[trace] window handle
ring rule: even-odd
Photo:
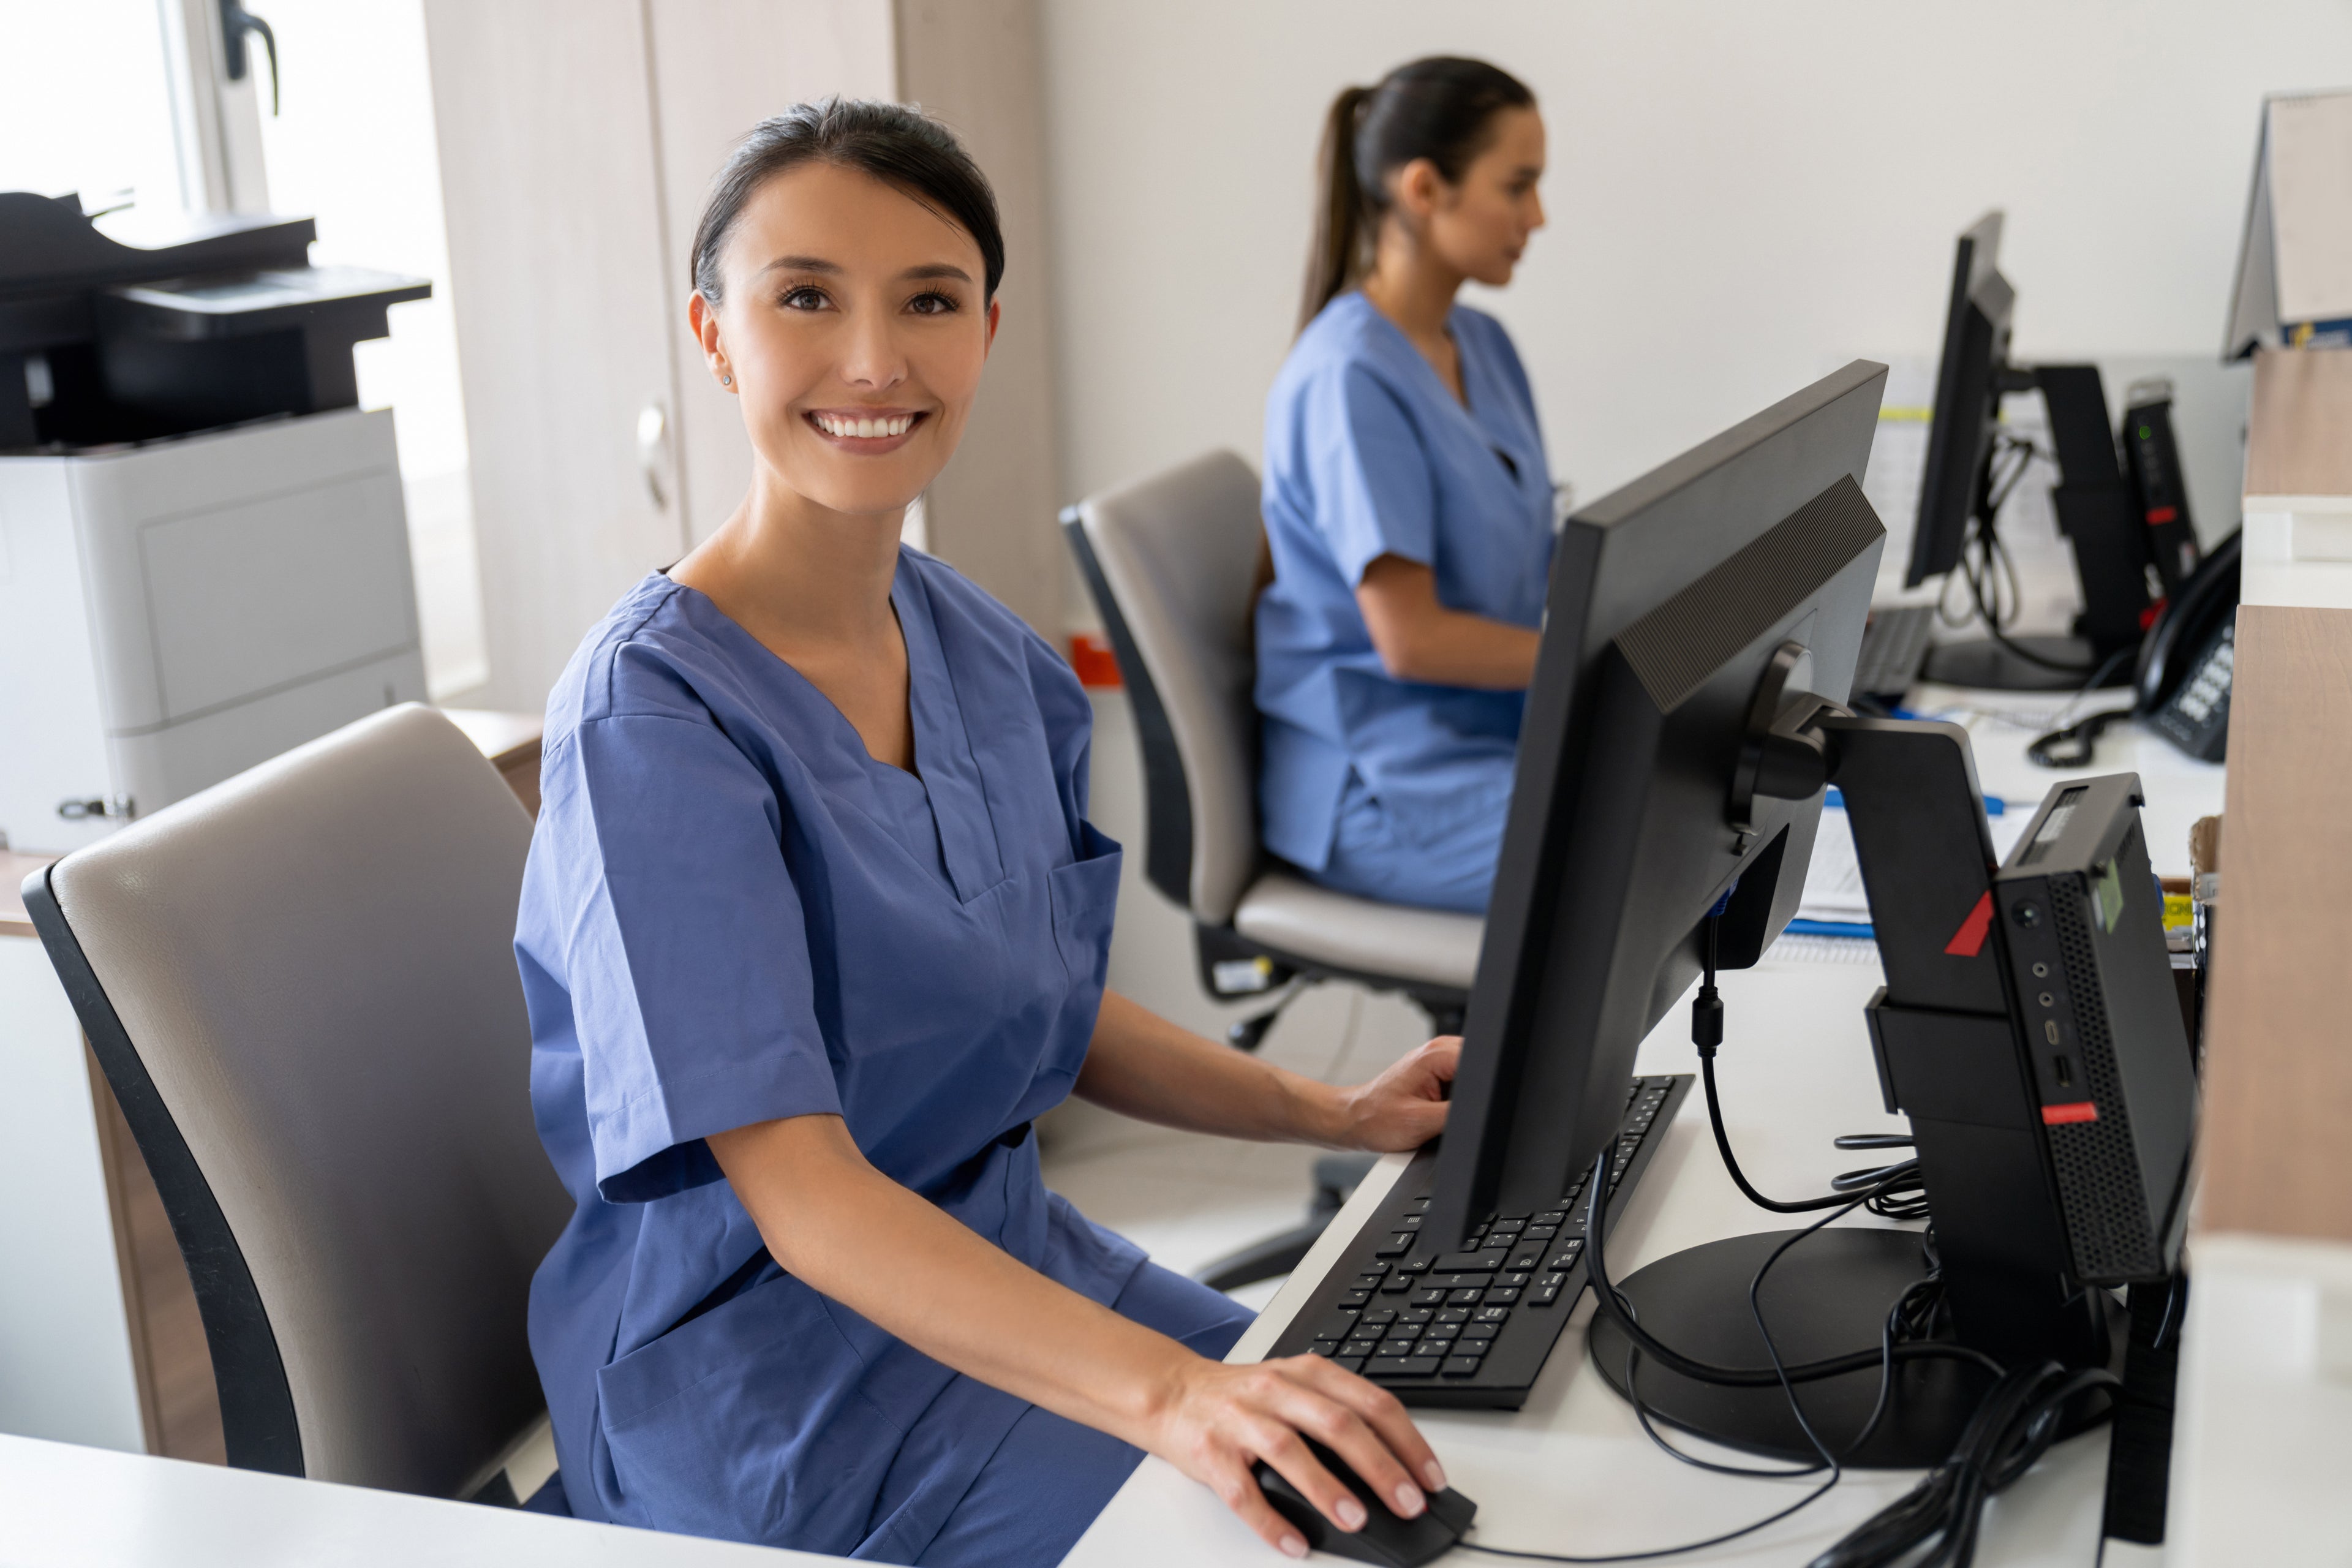
[[[227,80],[244,80],[250,70],[246,34],[257,31],[263,41],[268,54],[272,78],[271,114],[275,118],[279,112],[280,76],[273,30],[267,21],[245,9],[238,0],[220,0],[219,8],[225,55],[225,70]]]

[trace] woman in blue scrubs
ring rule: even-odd
[[[1257,703],[1263,718],[1262,812],[1266,846],[1323,884],[1377,900],[1484,913],[1507,805],[1525,689],[1532,676],[1553,541],[1553,491],[1528,377],[1501,324],[1454,300],[1465,280],[1506,285],[1543,214],[1536,188],[1545,158],[1544,126],[1528,88],[1486,62],[1439,57],[1402,66],[1374,88],[1342,91],[1327,118],[1321,211],[1299,336],[1268,397],[1263,508],[1275,575],[1256,608]]]
[[[898,544],[904,509],[939,474],[961,436],[996,325],[1003,247],[988,185],[946,130],[903,106],[827,101],[760,125],[720,172],[695,239],[690,320],[714,380],[740,397],[756,458],[748,494],[708,542],[630,590],[581,646],[550,700],[539,816],[515,941],[534,1035],[532,1097],[544,1142],[578,1206],[535,1279],[529,1319],[571,1510],[585,1517],[902,1563],[1045,1564],[1059,1560],[1147,1450],[1207,1484],[1272,1544],[1306,1552],[1249,1477],[1263,1458],[1349,1529],[1364,1511],[1305,1448],[1302,1432],[1327,1443],[1407,1515],[1444,1475],[1396,1399],[1328,1359],[1223,1365],[1248,1315],[1228,1299],[1161,1269],[1044,1188],[1031,1121],[1072,1093],[1155,1121],[1227,1135],[1375,1150],[1412,1149],[1440,1131],[1458,1041],[1432,1041],[1367,1086],[1332,1089],[1188,1035],[1103,988],[1120,852],[1086,820],[1089,705],[1066,665],[1020,621],[948,566]]]

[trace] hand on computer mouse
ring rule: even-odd
[[[1212,1489],[1267,1542],[1293,1556],[1306,1555],[1306,1537],[1269,1504],[1251,1473],[1261,1458],[1275,1468],[1312,1505],[1343,1531],[1360,1531],[1367,1521],[1366,1507],[1309,1451],[1308,1436],[1343,1458],[1373,1493],[1403,1518],[1418,1517],[1426,1508],[1425,1491],[1445,1487],[1443,1468],[1394,1395],[1321,1358],[1304,1356],[1238,1366],[1203,1360],[1185,1368],[1158,1413],[1148,1447]]]

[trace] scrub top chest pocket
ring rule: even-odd
[[[1079,825],[1081,858],[1047,873],[1055,936],[1073,985],[1099,987],[1105,977],[1109,942],[1115,917],[1123,853],[1118,844],[1082,819]]]

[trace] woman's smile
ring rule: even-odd
[[[833,447],[858,455],[879,455],[898,450],[928,416],[927,411],[900,409],[849,407],[805,411],[803,420]]]

